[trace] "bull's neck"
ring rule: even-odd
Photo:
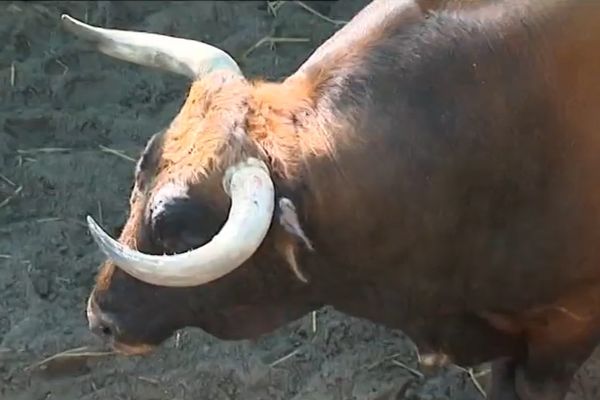
[[[359,189],[344,171],[352,169],[346,164],[352,161],[352,157],[341,157],[338,147],[348,145],[353,131],[350,121],[340,116],[338,110],[331,109],[330,102],[323,99],[315,99],[313,89],[299,78],[279,83],[265,83],[255,84],[250,105],[248,132],[269,158],[278,190],[277,196],[289,197],[295,204],[302,227],[316,247],[316,252],[305,254],[302,259],[311,275],[317,274],[323,278],[328,277],[328,270],[334,270],[338,261],[328,258],[326,249],[335,242],[323,236],[323,231],[335,236],[334,229],[348,229],[354,221],[341,219],[335,209],[351,196],[362,195]]]

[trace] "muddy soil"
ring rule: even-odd
[[[64,12],[102,26],[135,29],[201,39],[220,46],[237,57],[247,75],[277,79],[293,71],[314,49],[340,27],[290,2],[273,12],[265,1],[243,2],[111,1],[89,2],[0,2],[0,243],[0,400],[182,399],[366,399],[482,399],[468,372],[454,366],[431,372],[419,366],[415,347],[404,335],[325,308],[256,341],[222,342],[199,330],[188,329],[173,337],[152,356],[128,358],[104,354],[44,360],[58,352],[97,344],[87,331],[84,313],[85,300],[101,258],[83,223],[87,213],[97,216],[104,226],[116,228],[124,221],[135,159],[151,134],[167,123],[180,107],[188,82],[183,78],[117,61],[85,49],[59,28],[59,15]],[[333,20],[349,20],[368,0],[308,2],[311,6]],[[598,399],[598,371],[592,359],[574,386],[580,394],[572,399]],[[266,35],[305,38],[305,42],[262,45],[248,53],[248,49]],[[486,365],[479,369],[485,382]]]

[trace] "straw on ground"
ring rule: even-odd
[[[0,174],[0,179],[1,179],[6,182],[9,186],[15,187],[17,186],[16,183],[15,183],[7,177],[1,173]]]
[[[136,162],[136,159],[133,158],[129,156],[122,151],[114,149],[101,145],[99,145],[99,147],[103,152],[115,155],[119,157],[132,162]]]
[[[35,368],[39,368],[53,361],[58,360],[70,358],[87,358],[100,357],[112,355],[117,353],[113,351],[95,351],[89,350],[88,346],[82,346],[84,347],[75,348],[60,352],[28,366],[23,370],[27,371],[31,370]]]
[[[474,373],[472,368],[464,368],[460,366],[457,366],[457,368],[465,372],[468,376],[477,390],[483,398],[487,398],[486,392],[485,391],[477,379],[477,377],[485,375],[489,373],[490,371],[489,369],[485,369],[477,374],[477,375]]]
[[[276,360],[269,364],[269,367],[274,367],[279,364],[291,358],[297,354],[299,353],[300,349],[298,348],[296,349],[282,357]]]
[[[10,81],[11,87],[13,87],[15,86],[16,78],[16,70],[15,63],[13,62],[11,62],[10,73]]]
[[[404,369],[420,379],[424,379],[424,374],[421,372],[407,365],[406,364],[395,359],[391,359],[391,363]]]
[[[332,19],[322,14],[306,4],[302,1],[295,1],[290,2],[299,6],[306,10],[306,11],[327,22],[336,25],[345,25],[348,21]],[[268,1],[267,6],[272,15],[276,16],[279,9],[284,5],[290,3],[289,1],[281,0],[275,1]]]
[[[310,13],[324,20],[337,26],[338,25],[343,25],[347,23],[349,21],[338,20],[332,19],[322,14],[305,4],[304,2],[300,1],[294,1],[294,3],[300,6]]]
[[[0,203],[0,208],[2,208],[9,204],[10,201],[14,198],[19,195],[23,188],[23,186],[19,186],[14,190],[12,194],[11,194],[2,201]]]
[[[67,152],[72,150],[71,148],[57,147],[44,147],[40,148],[20,149],[17,150],[18,154],[23,155],[27,155],[43,153],[47,154],[50,153],[58,153]]]
[[[257,41],[256,43],[243,53],[242,57],[243,59],[247,58],[249,54],[262,45],[269,42],[272,47],[276,43],[296,43],[309,42],[310,40],[309,38],[305,38],[299,37],[300,38],[286,37],[280,37],[266,36]]]

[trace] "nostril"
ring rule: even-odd
[[[112,336],[112,332],[111,328],[107,326],[103,326],[102,328],[101,326],[100,332],[105,336]]]
[[[111,338],[115,335],[116,331],[113,318],[108,314],[101,311],[96,303],[91,296],[90,296],[86,310],[89,328],[94,334],[105,339]]]
[[[113,336],[115,331],[111,318],[110,320],[106,315],[102,314],[90,313],[89,316],[89,327],[92,332],[97,335],[104,338],[109,338]]]

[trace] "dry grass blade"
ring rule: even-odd
[[[297,43],[308,42],[311,40],[308,38],[298,38],[280,37],[276,37],[266,36],[261,39],[247,50],[241,57],[243,59],[247,58],[249,54],[259,47],[266,43],[274,44],[277,43]]]
[[[61,221],[63,219],[59,217],[45,217],[43,218],[38,218],[33,221],[36,223],[44,223]]]
[[[420,352],[418,348],[418,347],[415,346],[414,348],[417,360],[417,363],[420,364],[423,362],[421,353]]]
[[[305,2],[299,1],[294,1],[294,3],[300,6],[310,13],[318,17],[319,18],[337,26],[338,25],[343,25],[347,23],[347,21],[337,20],[332,19],[320,13],[304,3]]]
[[[42,224],[40,223],[62,222],[70,222],[76,225],[83,227],[87,229],[87,224],[83,222],[76,219],[59,217],[43,217],[41,218],[37,218],[32,221],[33,223]]]
[[[63,69],[63,76],[67,74],[69,70],[69,67],[59,59],[56,59],[55,62],[60,65]]]
[[[463,371],[469,376],[469,377],[475,387],[480,394],[484,399],[488,397],[485,391],[477,379],[473,371],[473,369],[469,368],[465,368],[458,366],[456,367]],[[484,375],[490,372],[490,370],[485,370],[481,372],[476,375],[480,376]]]
[[[0,203],[0,208],[2,208],[6,206],[13,198],[19,195],[23,188],[23,186],[19,186],[15,191],[1,202]]]
[[[29,154],[48,153],[52,153],[67,152],[73,150],[69,148],[55,147],[48,147],[46,148],[42,148],[22,149],[18,149],[17,152],[22,155]]]
[[[472,369],[468,369],[467,371],[470,378],[476,388],[479,392],[483,398],[487,398],[487,396],[484,389],[483,389],[481,385],[475,376]]]
[[[373,363],[366,366],[367,371],[368,370],[371,370],[376,367],[377,367],[383,363],[400,356],[403,354],[399,353],[394,353],[392,354],[387,356],[381,359],[376,361]]]
[[[1,179],[7,183],[9,185],[13,187],[15,187],[17,186],[14,182],[4,175],[0,173],[0,179]]]
[[[22,8],[14,4],[10,4],[6,7],[6,11],[9,12],[14,13],[18,13],[22,12]]]
[[[491,373],[491,369],[487,368],[489,369],[484,369],[478,372],[477,373],[473,372],[473,376],[477,378],[478,377],[484,376],[490,373]]]
[[[23,370],[27,371],[36,368],[42,367],[50,362],[61,359],[72,358],[87,358],[107,356],[117,354],[113,351],[90,351],[87,346],[71,349],[55,354],[44,359],[40,361],[30,365]]]
[[[276,1],[267,1],[267,7],[269,11],[272,15],[276,17],[278,9],[286,3],[285,1],[278,0]]]
[[[10,81],[11,87],[13,87],[15,86],[16,78],[16,70],[15,63],[13,62],[11,63],[10,74]]]
[[[142,381],[143,381],[156,385],[160,384],[160,381],[157,379],[147,377],[143,376],[138,376],[137,378]]]
[[[100,145],[99,148],[104,152],[115,155],[126,160],[130,161],[135,163],[137,161],[135,159],[127,155],[121,151],[106,147],[107,146]]]
[[[98,219],[101,225],[104,223],[103,218],[103,212],[102,205],[100,200],[97,201],[98,215]]]
[[[406,370],[419,378],[424,378],[424,374],[417,370],[413,368],[412,368],[405,364],[397,360],[393,359],[391,361],[393,364],[398,366]]]
[[[273,367],[291,358],[297,354],[300,350],[298,349],[296,349],[294,350],[288,354],[280,358],[269,364],[269,367]]]

